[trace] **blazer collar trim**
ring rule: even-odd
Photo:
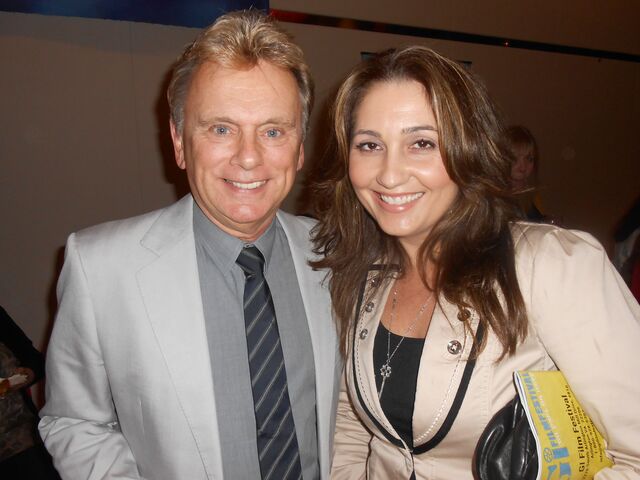
[[[353,321],[351,352],[352,356],[352,370],[351,374],[354,387],[358,401],[370,420],[388,441],[398,448],[405,448],[405,444],[383,425],[381,420],[368,408],[367,403],[364,399],[363,394],[358,381],[358,374],[357,370],[360,362],[355,358],[356,344],[356,340],[361,334],[358,333],[360,320],[362,316],[364,299],[368,283],[374,281],[370,273],[379,271],[383,269],[383,265],[372,265],[368,274],[361,284],[360,288]],[[375,331],[370,333],[375,336]]]
[[[404,442],[392,431],[382,424],[387,422],[369,408],[358,380],[359,376],[357,370],[361,361],[355,356],[357,339],[362,333],[359,327],[363,311],[369,306],[365,302],[365,294],[368,290],[367,285],[375,280],[371,273],[383,270],[383,265],[373,265],[360,287],[357,304],[354,315],[351,344],[352,359],[351,364],[352,368],[351,375],[358,402],[370,420],[385,438],[398,448],[406,448]],[[446,436],[452,426],[464,399],[476,362],[475,356],[479,345],[481,345],[484,337],[484,327],[483,323],[478,323],[470,351],[470,358],[466,361],[459,385],[450,408],[438,431],[428,440],[412,449],[412,453],[419,454],[429,451],[438,445]],[[374,338],[376,332],[367,332]]]

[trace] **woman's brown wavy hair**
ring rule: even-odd
[[[346,353],[346,338],[353,320],[358,288],[373,263],[385,264],[381,276],[387,276],[398,266],[401,272],[408,260],[397,239],[384,233],[359,203],[348,175],[348,163],[356,112],[364,96],[374,83],[412,79],[422,84],[437,121],[441,156],[448,175],[459,188],[459,194],[450,209],[436,224],[418,251],[422,280],[440,298],[445,298],[464,312],[470,308],[477,312],[482,323],[493,330],[503,346],[502,356],[514,353],[517,343],[527,335],[527,315],[516,277],[514,247],[509,225],[518,218],[509,187],[510,162],[504,141],[504,130],[496,108],[483,85],[463,66],[425,47],[413,46],[376,54],[355,67],[339,89],[332,110],[333,129],[329,151],[319,169],[319,178],[312,184],[313,211],[319,222],[313,231],[314,251],[324,256],[312,266],[330,269],[329,285],[340,334],[342,352]],[[427,283],[426,267],[429,262],[435,268],[431,283]],[[458,316],[470,329],[470,317],[463,314]]]

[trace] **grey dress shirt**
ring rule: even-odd
[[[205,322],[211,362],[224,475],[225,479],[260,479],[260,470],[257,452],[256,429],[243,312],[244,274],[235,261],[243,246],[242,241],[225,233],[212,223],[196,205],[193,210],[195,243]],[[265,258],[265,276],[273,298],[284,357],[288,388],[299,447],[303,476],[305,480],[319,479],[319,470],[317,441],[314,360],[306,315],[286,235],[275,218],[270,227],[254,244]]]

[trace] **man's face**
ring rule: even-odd
[[[303,166],[304,156],[302,144],[301,103],[295,79],[290,72],[265,62],[259,62],[254,68],[238,69],[223,67],[210,61],[200,66],[194,74],[185,100],[183,130],[179,133],[171,122],[171,130],[177,165],[186,171],[194,199],[210,220],[227,233],[245,241],[253,241],[265,231],[272,221],[277,210],[293,185],[296,173]]]

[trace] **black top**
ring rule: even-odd
[[[390,361],[391,374],[386,380],[380,401],[383,412],[393,427],[409,448],[413,448],[413,440],[412,423],[415,400],[417,379],[422,352],[425,341],[421,338],[405,337]],[[390,332],[380,323],[375,339],[373,354],[373,362],[376,378],[377,391],[380,392],[382,381],[380,370],[387,360],[387,345],[389,345],[389,354],[392,354],[402,337]]]

